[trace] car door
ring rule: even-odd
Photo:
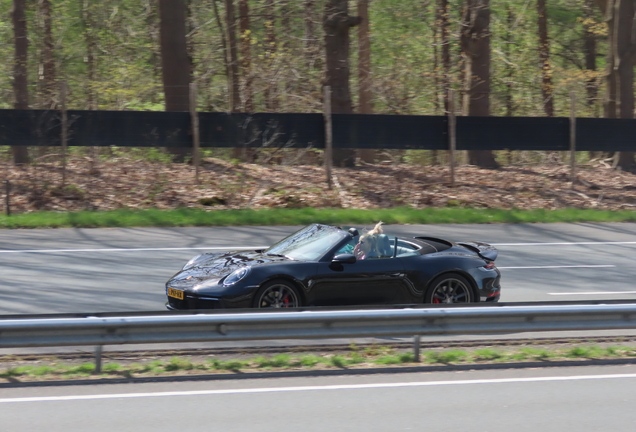
[[[342,263],[322,262],[318,263],[316,274],[309,282],[310,294],[310,303],[319,306],[356,305],[391,304],[406,302],[408,288],[405,273],[401,260],[390,257],[372,259],[358,260],[353,263]]]

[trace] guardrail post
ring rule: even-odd
[[[97,374],[102,372],[102,351],[103,345],[99,345],[95,347],[95,368],[94,372]]]
[[[419,335],[415,335],[414,338],[413,351],[414,357],[414,361],[416,362],[420,362],[420,348],[421,336]]]

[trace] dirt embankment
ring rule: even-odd
[[[150,162],[118,157],[93,165],[87,158],[72,158],[67,164],[66,181],[63,186],[61,164],[54,162],[16,168],[6,168],[6,177],[11,183],[10,202],[13,213],[47,210],[63,211],[96,210],[195,207],[209,209],[287,207],[336,207],[365,209],[407,206],[416,208],[437,207],[510,208],[528,209],[589,208],[612,210],[636,208],[636,176],[631,173],[616,171],[601,163],[577,167],[577,181],[572,189],[568,167],[563,165],[506,166],[498,170],[486,170],[471,166],[461,166],[456,169],[455,187],[451,187],[448,167],[407,164],[367,164],[353,168],[333,168],[335,188],[328,190],[324,168],[314,165],[286,166],[282,165],[234,164],[219,159],[205,158],[200,171],[200,184],[195,183],[195,170],[191,165]]]

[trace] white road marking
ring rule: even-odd
[[[607,242],[600,241],[598,242],[563,242],[541,243],[491,243],[492,246],[560,246],[583,245],[636,245],[636,241]]]
[[[507,267],[497,266],[498,269],[552,269],[573,268],[613,268],[617,266],[613,265],[571,265],[557,266],[554,265],[550,266],[529,266]]]
[[[449,386],[484,384],[517,383],[546,382],[593,380],[602,380],[636,378],[636,374],[615,374],[611,375],[591,375],[519,378],[487,379],[443,381],[384,383],[337,385],[260,388],[232,389],[210,390],[132,393],[84,395],[50,396],[11,398],[0,398],[0,403],[14,403],[37,402],[93,400],[108,399],[124,399],[158,397],[192,396],[207,395],[248,394],[292,392],[345,390],[416,387]]]
[[[636,294],[636,291],[618,291],[616,292],[578,292],[556,293],[549,293],[547,294],[557,296],[578,295],[613,295],[632,294]]]
[[[270,246],[226,246],[224,247],[191,247],[169,248],[113,248],[109,249],[105,248],[89,249],[44,249],[22,250],[0,250],[0,253],[54,253],[97,252],[126,252],[149,251],[168,251],[191,250],[225,250],[229,251],[238,250],[264,249]]]

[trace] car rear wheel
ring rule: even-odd
[[[300,297],[296,288],[291,283],[280,280],[269,282],[259,289],[255,297],[254,304],[254,308],[292,308],[301,306]]]
[[[441,276],[435,279],[431,284],[426,294],[425,299],[425,303],[442,304],[467,303],[473,302],[473,292],[470,284],[466,278],[458,274],[450,273]]]

